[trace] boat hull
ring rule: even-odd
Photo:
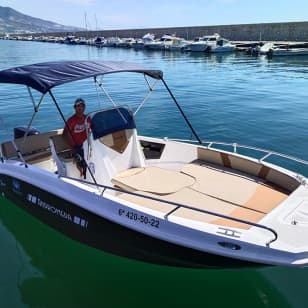
[[[159,264],[188,267],[245,267],[258,264],[298,266],[305,266],[305,264],[294,264],[294,261],[307,258],[307,253],[293,253],[251,243],[241,239],[242,233],[232,229],[213,225],[214,230],[207,232],[196,229],[188,225],[173,222],[163,217],[157,217],[121,202],[119,198],[101,195],[88,190],[74,182],[66,181],[51,173],[30,165],[26,167],[19,162],[9,161],[2,161],[0,165],[0,191],[3,196],[34,216],[44,223],[75,240],[101,250],[134,259]]]
[[[307,56],[308,54],[308,49],[306,48],[298,48],[294,49],[272,49],[267,52],[267,54],[269,57],[278,56]]]
[[[210,47],[206,44],[191,44],[190,47],[190,51],[193,52],[206,52],[209,48]]]
[[[210,267],[219,268],[255,267],[261,265],[255,263],[232,259],[207,253],[173,244],[141,233],[113,222],[100,216],[96,215],[61,197],[43,190],[38,187],[20,180],[14,177],[0,174],[1,192],[2,196],[12,202],[20,208],[35,217],[40,221],[72,239],[105,252],[132,259],[156,264],[180,267],[201,268],[206,268]]]

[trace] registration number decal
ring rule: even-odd
[[[121,208],[119,208],[118,211],[118,215],[126,218],[132,220],[139,222],[143,224],[148,225],[155,228],[159,228],[159,225],[160,221],[156,219],[151,218],[145,215],[141,215],[136,212],[132,211],[128,211]]]

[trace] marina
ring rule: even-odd
[[[27,36],[18,36],[14,35],[10,36],[2,37],[2,39],[9,40],[17,40],[33,42],[55,43],[73,45],[87,45],[102,48],[106,47],[132,49],[137,50],[158,51],[200,53],[219,53],[242,52],[252,56],[266,55],[270,58],[274,56],[299,56],[308,54],[308,42],[272,41],[236,41],[232,42],[227,39],[222,37],[217,33],[210,35],[204,35],[191,40],[178,37],[174,34],[166,34],[157,39],[153,33],[148,33],[140,38],[131,38],[110,37],[106,38],[99,36],[89,38],[70,35],[65,37],[57,36],[37,36],[33,35]]]
[[[99,48],[61,44],[49,44],[46,49],[46,43],[3,40],[0,44],[7,44],[9,50],[15,50],[10,63],[2,60],[0,69],[37,62],[68,59],[95,60],[126,60],[162,69],[169,84],[190,120],[203,140],[222,140],[230,145],[234,142],[269,149],[307,160],[306,126],[307,116],[305,112],[306,96],[306,56],[269,60],[265,57],[247,57],[245,53],[207,54],[176,53],[118,48]],[[286,302],[293,302],[295,297],[305,302],[300,286],[305,283],[306,269],[292,270],[282,267],[256,269],[228,270],[194,270],[147,264],[80,246],[60,235],[55,236],[49,228],[40,224],[34,219],[19,212],[11,203],[4,201],[1,211],[1,222],[4,230],[10,230],[27,255],[34,260],[30,263],[46,275],[42,279],[36,271],[28,274],[39,281],[45,281],[52,276],[71,286],[67,291],[71,294],[78,289],[73,280],[78,278],[74,272],[77,267],[90,282],[88,286],[92,286],[91,294],[99,301],[95,293],[97,289],[97,276],[113,289],[118,284],[114,281],[128,271],[130,275],[137,275],[137,279],[129,280],[131,287],[141,287],[141,281],[157,287],[160,277],[177,276],[179,281],[173,281],[173,286],[160,281],[160,287],[168,287],[168,291],[175,291],[187,280],[195,291],[203,295],[204,286],[214,294],[209,296],[209,302],[223,304],[232,299],[234,288],[229,288],[231,283],[235,282],[247,293],[251,293],[256,307],[264,304],[255,290],[262,290],[271,304],[282,305]],[[169,130],[176,126],[175,134],[179,138],[190,139],[191,134],[179,121],[180,115],[168,104],[163,103],[164,96],[159,90],[156,95],[158,99],[156,107],[145,104],[142,114],[145,118],[145,122],[135,119],[141,134],[154,136],[156,138],[170,137]],[[8,127],[10,136],[14,127],[27,122],[32,113],[32,108],[26,100],[28,90],[5,86],[5,93],[1,92],[2,98],[7,102],[9,98],[12,103],[2,111],[2,117]],[[72,105],[75,97],[83,96],[88,103],[112,107],[107,101],[97,102],[96,97],[87,90],[88,83],[81,82],[75,87],[70,87],[68,93],[61,88],[55,93],[63,100],[64,115],[68,116],[72,111]],[[42,132],[50,130],[52,126],[63,127],[61,119],[55,117],[54,110],[42,104],[43,119],[36,118],[33,124]],[[141,99],[132,88],[136,80],[119,79],[123,87],[123,93],[116,94],[116,99],[125,105],[128,101],[137,108],[137,95]],[[69,220],[68,212],[61,212],[47,200],[42,198],[36,203],[38,207]],[[46,245],[42,252],[35,243],[56,243],[60,237],[63,244],[61,252]],[[302,174],[307,174],[305,167],[297,167],[281,158],[283,166]],[[61,257],[63,252],[69,255],[71,250],[77,256],[73,267],[67,257]],[[50,263],[53,258],[52,264],[60,265],[63,260],[68,260],[63,274]],[[175,301],[185,301],[188,293],[202,299],[192,291],[187,291],[185,297],[180,295]],[[226,290],[227,301],[218,298],[222,287]],[[2,142],[6,141],[8,133],[4,129],[0,131]],[[23,236],[23,228],[27,228],[31,241]],[[14,224],[15,219],[24,219],[23,226]],[[106,272],[102,267],[105,262],[109,264],[110,272]],[[167,107],[165,114],[167,121],[162,118],[163,106]],[[47,264],[39,261],[43,253]],[[116,84],[107,80],[107,84],[113,88]],[[82,286],[87,287],[80,279],[78,290]],[[150,296],[151,292],[144,288],[144,294]],[[89,298],[80,290],[82,299]],[[280,278],[288,276],[288,284]],[[30,268],[30,264],[24,261],[24,267]],[[106,295],[105,300],[112,301],[111,296]],[[286,287],[291,283],[298,288]],[[9,238],[3,230],[2,237]],[[34,59],[34,50],[39,50]],[[30,200],[37,196],[33,193]],[[32,284],[32,290],[38,289]],[[10,96],[7,90],[12,90]],[[84,260],[90,263],[85,265]],[[17,120],[16,113],[20,115]],[[109,293],[115,295],[114,291]]]

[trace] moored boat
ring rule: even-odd
[[[34,113],[39,112],[43,103],[54,104],[65,122],[60,102],[54,95],[53,87],[87,78],[93,78],[96,85],[106,91],[98,76],[126,73],[142,74],[145,78],[149,93],[153,91],[158,81],[162,83],[182,115],[195,140],[180,140],[140,136],[134,118],[145,103],[144,99],[133,113],[128,106],[118,106],[112,99],[113,107],[90,111],[87,117],[91,119],[91,126],[87,130],[87,139],[83,145],[85,162],[87,169],[86,176],[81,178],[75,163],[72,150],[68,145],[59,127],[47,132],[29,134],[28,128],[23,137],[1,143],[2,157],[0,164],[0,194],[43,222],[76,240],[98,248],[114,252],[116,245],[122,245],[146,261],[181,266],[201,267],[207,265],[209,255],[214,258],[224,258],[227,266],[235,261],[246,263],[294,266],[308,266],[308,186],[306,177],[268,161],[272,156],[283,157],[299,164],[308,165],[306,161],[270,151],[234,144],[224,144],[201,140],[166,83],[160,70],[145,68],[137,64],[107,61],[61,61],[34,64],[0,71],[0,83],[10,83],[26,85],[30,93],[35,90],[42,95],[36,104],[31,94],[30,98],[34,106]],[[220,148],[227,145],[230,150]]]
[[[215,33],[214,35],[206,35],[196,39],[194,42],[189,45],[189,50],[192,52],[202,52],[215,53],[230,52],[234,51],[236,46],[226,39],[221,37],[219,34]]]
[[[274,48],[270,48],[267,52],[267,54],[269,57],[278,56],[304,56],[308,55],[308,48],[295,48],[283,47],[285,48],[279,47],[272,47]]]

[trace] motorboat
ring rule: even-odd
[[[64,40],[64,44],[74,45],[76,44],[76,40],[75,36],[71,35],[67,35]]]
[[[123,38],[117,43],[116,47],[127,48],[131,48],[133,43],[135,42],[135,39],[133,38]]]
[[[169,51],[186,51],[187,47],[191,44],[191,41],[185,40],[184,38],[174,37],[173,38],[171,42],[171,43],[165,46],[165,49]]]
[[[274,44],[273,42],[266,42],[264,45],[259,48],[259,54],[264,55],[266,55],[269,51],[269,50],[273,49],[275,45]]]
[[[234,51],[236,46],[226,39],[221,37],[219,34],[215,33],[214,35],[206,35],[196,39],[195,41],[190,44],[190,48],[189,48],[191,52],[204,52],[213,53],[230,52]]]
[[[109,47],[118,47],[116,46],[120,43],[121,39],[118,37],[110,37],[106,39],[104,45],[104,46]]]
[[[207,44],[208,38],[207,36],[202,36],[204,37],[199,37],[194,39],[194,41],[190,44],[189,49],[189,51],[194,52],[205,52],[207,50],[208,46]]]
[[[232,52],[235,50],[236,46],[236,45],[233,44],[228,40],[224,38],[219,38],[215,43],[211,44],[209,44],[209,48],[208,52],[213,53],[221,53]]]
[[[98,48],[100,48],[104,46],[105,42],[104,37],[101,37],[99,36],[95,38],[94,41],[94,45]]]
[[[155,38],[155,35],[150,33],[147,33],[141,38],[134,40],[136,41],[132,43],[132,48],[134,48],[136,50],[144,49],[147,44],[154,42]]]
[[[292,48],[287,46],[275,47],[275,46],[271,48],[266,53],[268,57],[279,56],[303,56],[308,55],[308,48]]]
[[[174,35],[166,34],[159,39],[151,42],[147,42],[144,47],[149,50],[169,50],[170,47],[178,44],[178,42],[182,40]]]
[[[144,67],[138,64],[112,61],[55,61],[10,68],[0,71],[0,83],[12,83],[27,87],[34,112],[25,130],[16,129],[20,134],[1,144],[0,176],[0,190],[2,195],[45,224],[75,240],[102,250],[114,253],[121,250],[123,255],[145,261],[168,265],[195,267],[217,266],[218,259],[227,267],[236,263],[240,266],[257,265],[277,265],[303,267],[308,265],[308,182],[305,176],[272,162],[272,158],[283,158],[302,167],[307,166],[308,162],[272,151],[247,146],[201,140],[165,80],[161,70]],[[85,176],[81,177],[77,169],[73,151],[66,141],[60,128],[38,133],[31,128],[43,105],[55,105],[65,124],[61,99],[55,97],[54,87],[91,77],[95,84],[110,101],[111,107],[90,111],[85,121],[87,138],[83,145],[84,153],[83,159],[87,169]],[[159,98],[150,95],[161,83],[182,116],[184,125],[191,131],[192,139],[186,140],[145,136],[139,135],[135,119],[143,105]],[[113,74],[124,74],[119,80],[119,92],[124,79],[134,74],[142,75],[148,93],[138,106],[133,107],[118,105],[111,96],[103,80]]]

